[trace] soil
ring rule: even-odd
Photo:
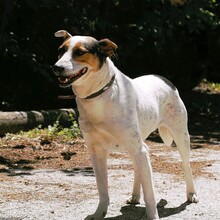
[[[95,178],[88,153],[83,139],[79,138],[71,142],[67,142],[58,139],[53,141],[40,138],[31,139],[12,135],[0,138],[0,220],[4,220],[25,219],[30,220],[39,219],[45,220],[52,219],[56,220],[60,219],[69,220],[82,220],[89,214],[93,213],[98,203],[98,195],[96,187]],[[201,220],[216,219],[220,219],[219,210],[220,200],[220,131],[218,121],[219,112],[208,115],[207,110],[197,106],[190,114],[190,118],[192,125],[190,125],[191,141],[191,163],[197,191],[200,201],[198,204],[190,204],[186,202],[185,187],[180,157],[175,146],[167,147],[164,145],[156,132],[151,135],[147,141],[150,149],[156,197],[158,204],[159,215],[161,219],[197,219]],[[108,160],[109,168],[109,188],[111,201],[106,219],[111,220],[129,220],[144,219],[145,213],[144,203],[142,198],[140,205],[132,206],[124,204],[130,196],[133,180],[133,166],[126,153],[111,153]],[[196,100],[190,97],[191,103],[200,103],[202,99]],[[195,113],[195,109],[201,110]],[[200,115],[205,111],[205,115]],[[219,94],[215,94],[219,98]],[[211,120],[214,116],[215,120]]]

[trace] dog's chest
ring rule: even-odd
[[[87,143],[93,143],[92,145],[96,145],[97,146],[101,144],[103,148],[107,148],[106,149],[112,151],[124,151],[124,147],[114,136],[111,131],[114,130],[114,117],[118,118],[117,116],[121,112],[116,109],[112,109],[112,106],[110,106],[110,102],[102,101],[97,101],[99,102],[89,103],[89,105],[85,105],[81,103],[78,103],[78,107],[80,115],[79,121],[81,130],[86,141],[87,145],[91,145]]]
[[[103,134],[98,138],[105,140],[109,139],[109,138],[104,136],[108,136],[105,130],[108,130],[108,126],[113,123],[111,123],[108,118],[112,116],[111,115],[109,111],[110,107],[107,102],[101,99],[93,102],[93,101],[84,103],[80,102],[77,102],[80,118],[79,116],[80,129],[81,129],[83,133],[87,133],[89,135],[93,135],[93,137],[96,133]]]
[[[80,115],[80,119],[84,121],[87,121],[93,125],[96,125],[102,123],[105,119],[105,105],[103,101],[100,101],[96,102],[91,102],[80,104],[82,103],[78,103],[78,107]]]

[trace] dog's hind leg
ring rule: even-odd
[[[183,165],[183,169],[185,177],[186,183],[187,198],[189,202],[196,203],[198,202],[198,198],[197,197],[196,192],[193,181],[193,177],[192,173],[189,159],[190,153],[190,138],[187,129],[172,129],[171,132],[174,139],[174,141],[176,144],[182,160]]]
[[[164,112],[163,123],[166,127],[167,131],[172,137],[177,147],[181,157],[183,165],[183,169],[185,177],[186,183],[187,199],[191,202],[198,202],[196,191],[194,186],[192,173],[190,164],[189,160],[190,152],[190,139],[187,126],[187,112],[183,103],[181,99],[176,95],[177,96],[173,97],[172,102],[168,102],[166,106],[164,108]],[[171,141],[171,138],[167,138],[170,139]]]
[[[106,215],[109,203],[108,189],[107,170],[107,151],[101,148],[101,147],[94,148],[88,147],[89,150],[93,167],[95,174],[99,196],[99,204],[94,214],[86,217],[85,220],[100,220],[104,219],[105,215]]]

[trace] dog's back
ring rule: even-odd
[[[184,105],[175,86],[168,80],[161,76],[155,75],[148,75],[140,77],[133,79],[135,89],[137,94],[137,107],[138,117],[143,139],[147,138],[149,134],[158,128],[161,138],[168,147],[172,144],[173,140],[172,136],[169,130],[169,127],[173,127],[172,122],[174,117],[178,118],[182,121],[187,121],[187,113]]]

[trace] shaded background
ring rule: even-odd
[[[220,2],[215,0],[114,0],[0,0],[0,110],[19,110],[42,109],[71,106],[73,102],[59,101],[56,96],[61,93],[56,79],[50,68],[57,61],[57,49],[62,40],[54,37],[54,32],[60,29],[67,29],[71,34],[84,35],[91,35],[98,39],[107,37],[113,41],[119,46],[118,53],[118,58],[113,61],[124,73],[133,78],[147,73],[162,75],[173,81],[185,98],[195,86],[204,78],[214,82],[220,82]]]

